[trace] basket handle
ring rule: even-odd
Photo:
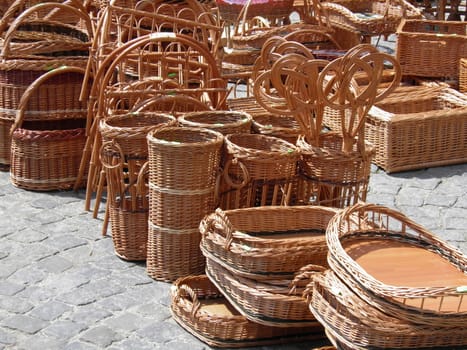
[[[235,189],[239,189],[244,187],[245,186],[249,183],[250,179],[249,173],[247,167],[237,158],[233,158],[235,159],[229,159],[225,164],[223,172],[223,176],[226,183],[230,186]],[[243,180],[239,183],[234,183],[229,174],[229,170],[232,164],[234,165],[238,165],[240,168],[242,172],[243,176]]]
[[[201,306],[197,295],[193,289],[187,285],[186,284],[182,284],[177,286],[176,287],[174,300],[177,301],[183,298],[187,299],[188,296],[192,303],[191,318],[194,319]]]
[[[221,208],[217,208],[214,213],[209,214],[202,219],[199,227],[201,235],[205,236],[216,227],[220,227],[220,234],[225,234],[226,241],[224,247],[228,250],[233,240],[233,233],[234,229],[232,224],[225,212]]]
[[[82,19],[86,25],[86,29],[90,38],[93,34],[91,21],[88,14],[84,10],[82,6],[78,8],[73,5],[68,5],[65,3],[54,3],[48,2],[35,5],[27,9],[20,14],[11,24],[5,34],[5,35],[1,50],[1,57],[5,58],[9,56],[11,47],[10,44],[13,38],[14,33],[23,22],[27,22],[29,16],[36,11],[41,10],[45,8],[51,8],[51,10],[60,10],[60,9],[72,12]],[[9,23],[4,23],[4,19],[3,18],[1,24],[5,26]]]
[[[17,128],[21,127],[24,117],[25,110],[29,101],[30,97],[38,90],[42,83],[55,76],[65,73],[73,72],[80,73],[84,75],[85,71],[81,67],[61,66],[63,67],[56,68],[45,73],[35,80],[25,91],[22,95],[17,108],[17,112],[15,120],[10,130],[10,136]]]
[[[290,288],[289,295],[293,295],[297,293],[297,291],[303,289],[302,293],[304,296],[307,290],[307,286],[313,281],[314,276],[323,272],[327,269],[323,266],[312,264],[308,264],[299,269],[300,270],[295,273],[294,277],[289,286]]]

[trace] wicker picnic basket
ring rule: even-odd
[[[205,217],[200,223],[200,231],[202,235],[201,246],[203,254],[235,275],[257,280],[292,279],[295,273],[302,267],[309,264],[327,266],[327,247],[325,241],[324,232],[331,217],[335,215],[336,210],[328,207],[310,206],[263,206],[265,207],[246,208],[223,211],[219,209]]]
[[[310,274],[302,274],[297,270],[297,278],[290,280],[274,281],[274,284],[250,279],[235,275],[208,257],[206,260],[206,274],[237,311],[251,321],[268,326],[281,327],[309,327],[317,330],[323,328],[311,313],[308,307],[306,299],[301,295],[305,288],[306,284],[310,282]],[[323,267],[315,266],[316,272],[323,272]]]
[[[147,248],[147,228],[149,205],[146,176],[147,170],[142,170],[145,164],[147,169],[148,151],[148,146],[146,137],[149,132],[157,128],[176,124],[176,118],[168,114],[140,112],[108,117],[100,121],[99,128],[103,142],[101,149],[101,161],[106,174],[107,196],[106,219],[109,215],[115,252],[121,258],[127,260],[145,260]],[[102,232],[106,232],[107,219]]]
[[[408,322],[433,326],[464,327],[467,320],[467,304],[465,300],[465,290],[467,283],[467,257],[460,252],[396,210],[374,204],[359,203],[351,207],[344,209],[332,218],[326,232],[326,236],[329,249],[328,262],[332,270],[357,294],[366,302],[387,314]]]
[[[223,174],[220,187],[220,208],[225,209],[231,209],[270,205],[287,205],[293,192],[293,185],[295,184],[297,163],[299,157],[299,153],[294,145],[276,137],[257,134],[232,134],[226,136],[223,157]]]
[[[363,151],[359,150],[356,144],[351,152],[342,152],[342,138],[338,133],[328,132],[320,135],[318,147],[308,144],[302,136],[298,138],[297,145],[300,150],[301,156],[299,167],[299,176],[297,195],[297,202],[301,204],[309,204],[330,206],[338,208],[342,208],[366,199],[371,167],[371,161],[374,154],[374,148],[368,143]]]
[[[397,38],[396,55],[397,59],[400,63],[403,75],[410,76],[437,77],[445,77],[458,78],[459,72],[459,60],[464,57],[467,57],[467,27],[465,22],[461,21],[446,21],[432,20],[413,19],[402,21],[397,30]]]
[[[285,115],[279,115],[269,113],[265,114],[254,116],[252,124],[252,128],[253,132],[264,135],[268,135],[280,138],[290,143],[295,144],[301,132],[300,126],[297,121],[293,116]]]
[[[86,103],[79,101],[79,95],[80,87],[75,84],[68,84],[67,78],[71,76],[71,81],[76,81],[83,77],[85,71],[81,68],[71,67],[64,67],[49,71],[33,82],[25,91],[18,104],[18,112],[11,130],[12,143],[11,148],[11,160],[10,179],[15,186],[26,189],[40,191],[61,190],[70,189],[76,180],[79,168],[80,160],[85,141],[85,124],[87,109]],[[41,102],[40,96],[43,96],[42,85],[46,81],[55,83],[55,100],[53,106],[48,105],[49,99],[38,105],[34,102]],[[46,89],[46,94],[50,91]]]
[[[356,348],[389,349],[432,348],[465,347],[467,343],[467,332],[464,327],[441,327],[434,325],[421,325],[401,320],[393,316],[390,316],[366,303],[345,285],[332,270],[328,270],[323,273],[314,277],[312,284],[312,294],[310,302],[310,309],[315,317],[321,322],[326,329],[337,335],[340,340]]]
[[[181,126],[200,127],[214,130],[226,135],[236,133],[251,133],[251,128],[252,118],[247,112],[233,111],[226,111],[215,110],[211,111],[191,112],[185,113],[178,117],[178,121]]]
[[[199,229],[199,224],[202,218],[215,209],[217,191],[216,190],[224,136],[216,131],[202,128],[182,127],[166,127],[151,132],[147,135],[149,148],[149,231],[147,261],[147,273],[155,279],[169,281],[192,274],[203,273],[205,261],[199,247],[201,236]]]
[[[318,328],[283,328],[264,325],[250,321],[233,308],[228,301],[209,279],[206,275],[181,277],[175,281],[171,289],[171,312],[174,319],[186,330],[210,346],[222,348],[234,348],[265,345],[284,344],[322,338],[322,330]]]
[[[367,117],[365,125],[365,137],[375,148],[374,163],[389,172],[403,171],[465,162],[467,158],[467,123],[466,119],[467,111],[467,96],[453,89],[445,87],[427,87],[419,86],[414,88],[401,89],[376,104]]]

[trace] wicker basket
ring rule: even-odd
[[[467,331],[462,327],[438,327],[434,325],[419,325],[401,320],[386,314],[364,302],[341,281],[333,271],[329,270],[313,279],[310,309],[314,315],[324,326],[328,330],[335,334],[346,343],[359,348],[386,349],[433,348],[450,348],[466,346],[467,342]]]
[[[293,144],[295,144],[301,132],[300,126],[297,121],[293,116],[285,115],[277,115],[267,113],[269,114],[258,115],[253,118],[252,129],[254,133],[255,133],[277,137]]]
[[[224,135],[238,133],[251,133],[251,128],[252,118],[247,112],[231,111],[219,111],[196,112],[192,112],[186,113],[178,117],[178,120],[181,126],[198,127],[205,128],[217,131]]]
[[[335,215],[336,209],[314,206],[270,207],[247,208],[224,211],[218,209],[203,219],[200,225],[200,230],[202,235],[201,246],[204,255],[213,260],[235,275],[257,280],[292,279],[294,275],[301,267],[310,264],[326,266],[327,248],[325,241],[324,232],[331,217]]]
[[[149,195],[150,199],[149,218],[149,232],[147,260],[147,273],[155,279],[169,281],[192,274],[198,274],[203,272],[205,261],[199,247],[201,236],[199,230],[199,223],[203,217],[214,210],[216,202],[216,185],[218,176],[223,138],[222,134],[208,129],[187,127],[167,127],[148,133],[149,157]]]
[[[296,178],[296,167],[299,157],[299,153],[294,145],[275,137],[256,134],[232,134],[226,136],[223,161],[223,175],[220,190],[220,208],[225,209],[231,209],[270,205],[285,205],[289,204]]]
[[[375,146],[375,152],[374,162],[388,173],[467,162],[467,96],[450,88],[442,88],[418,87],[410,90],[404,88],[398,93],[394,93],[380,102],[372,109],[367,117],[365,127],[365,136],[368,141]]]
[[[289,16],[293,9],[294,0],[226,0],[216,0],[217,5],[221,17],[224,21],[235,22],[239,19],[240,15],[247,5],[247,18],[252,18],[257,16],[266,17],[274,16],[275,17],[285,17]]]
[[[386,207],[373,204],[359,203],[342,211],[331,219],[326,234],[329,249],[328,264],[350,288],[366,302],[387,314],[405,321],[432,326],[464,327],[467,321],[467,304],[464,290],[467,283],[467,257],[457,250],[399,212]]]
[[[147,228],[149,204],[145,178],[141,172],[145,172],[143,168],[147,161],[148,157],[147,133],[157,128],[176,124],[176,118],[168,114],[139,112],[128,115],[114,116],[101,120],[99,128],[103,141],[103,145],[101,149],[101,161],[105,170],[107,187],[107,208],[112,230],[112,238],[116,254],[124,260],[146,260]],[[106,221],[102,232],[106,232]]]
[[[43,74],[50,70],[64,66],[86,67],[88,50],[90,43],[89,36],[91,25],[87,14],[71,6],[51,2],[30,7],[26,10],[12,23],[12,16],[18,14],[12,9],[11,14],[5,14],[0,23],[2,36],[1,41],[0,83],[0,164],[9,165],[11,144],[10,130],[12,126],[21,96],[30,85]],[[73,73],[57,76],[42,84],[41,92],[30,98],[30,110],[40,111],[46,108],[52,110],[63,110],[63,101],[74,98],[75,90],[81,87],[82,77]],[[39,16],[57,9],[61,10],[61,14],[70,13],[82,22],[87,23],[89,32],[73,26],[55,21],[45,21]],[[37,14],[39,18],[34,20],[29,17],[33,14]],[[22,1],[16,1],[15,4],[26,6]],[[71,94],[61,100],[60,96],[65,96]],[[61,102],[61,106],[55,105]]]
[[[285,280],[285,285],[271,284],[237,276],[233,274],[229,271],[209,258],[206,258],[206,274],[237,311],[251,321],[264,325],[278,327],[309,327],[315,329],[322,329],[322,327],[316,320],[309,310],[306,299],[301,296],[304,287],[295,285],[291,286],[287,285],[291,281]],[[309,277],[304,284],[309,282]]]
[[[227,300],[205,275],[183,277],[174,282],[171,291],[171,312],[174,319],[186,330],[210,346],[222,348],[235,348],[279,344],[285,344],[323,338],[321,328],[282,328],[263,325],[250,321],[233,308]]]
[[[323,2],[319,5],[326,15],[326,19],[332,27],[342,28],[346,30],[359,32],[361,36],[387,35],[395,32],[402,18],[422,18],[421,12],[407,1],[403,0],[394,0],[390,1],[384,0],[373,1],[365,0],[337,0],[335,1]]]
[[[412,76],[435,77],[448,77],[457,79],[459,75],[459,60],[464,57],[467,57],[467,28],[465,22],[447,21],[419,20],[414,19],[402,21],[397,30],[397,38],[396,57],[400,63],[403,75]]]
[[[76,86],[56,85],[56,100],[54,104],[58,109],[50,110],[48,104],[32,107],[29,102],[32,96],[40,96],[42,83],[60,75],[73,75],[84,76],[84,70],[80,68],[66,67],[47,72],[26,89],[18,105],[18,114],[12,128],[11,162],[10,177],[12,183],[18,187],[31,190],[44,191],[70,189],[75,183],[85,142],[85,120],[87,111],[86,104],[79,101],[79,91]],[[72,92],[66,91],[69,86]]]
[[[371,161],[374,154],[374,148],[367,144],[363,153],[355,147],[352,152],[346,153],[342,152],[342,138],[338,133],[328,132],[320,135],[320,147],[310,146],[303,137],[299,137],[297,144],[302,156],[299,168],[299,179],[296,199],[299,204],[308,204],[321,205],[342,208],[366,199],[371,167]]]

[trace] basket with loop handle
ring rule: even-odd
[[[70,85],[59,81],[64,76],[70,76],[74,79],[84,76],[84,69],[75,67],[62,67],[48,72],[39,78],[24,92],[19,103],[17,116],[11,129],[12,138],[10,179],[15,186],[26,189],[42,191],[70,189],[76,180],[85,141],[86,103],[79,101],[79,88],[75,85]],[[57,90],[55,105],[57,109],[51,109],[47,104],[38,106],[33,102],[39,102],[43,92],[41,85],[47,81],[50,85],[55,81]]]
[[[16,114],[21,97],[25,91],[35,80],[48,71],[64,66],[85,68],[88,57],[88,50],[90,46],[92,30],[89,17],[82,7],[50,2],[35,5],[26,9],[17,16],[17,11],[6,12],[0,23],[1,60],[0,70],[0,163],[4,165],[10,165],[10,151],[11,145],[10,130]],[[75,72],[71,72],[67,74],[60,74],[42,84],[40,94],[33,94],[30,98],[31,110],[40,110],[47,108],[54,110],[64,109],[62,95],[81,88],[83,77]],[[73,100],[75,92],[71,92],[72,96],[66,97]],[[61,106],[55,106],[60,100]],[[61,17],[68,22],[61,22]],[[53,20],[46,16],[51,15]],[[70,23],[72,17],[74,22]]]
[[[199,248],[201,237],[199,230],[199,224],[202,218],[215,209],[221,153],[224,137],[218,132],[204,128],[182,127],[165,127],[149,132],[147,137],[149,150],[149,197],[150,201],[149,216],[149,230],[147,264],[147,274],[156,280],[172,281],[178,278],[192,274],[199,274],[204,270],[205,260]]]
[[[270,205],[286,205],[290,202],[296,177],[297,162],[299,158],[299,153],[294,145],[276,137],[256,134],[232,134],[226,136],[223,161],[223,174],[220,187],[220,208],[225,209],[231,209]]]
[[[101,157],[102,163],[107,175],[107,182],[109,198],[106,209],[110,218],[112,239],[114,246],[115,254],[122,259],[130,261],[145,261],[147,252],[148,229],[147,229],[149,206],[148,192],[147,188],[148,166],[148,161],[141,166],[137,177],[132,177],[124,178],[125,172],[123,168],[124,154],[117,142],[114,140],[104,142],[101,149]]]
[[[242,347],[281,344],[285,344],[322,338],[322,330],[305,327],[285,328],[273,327],[252,322],[235,310],[230,303],[206,275],[183,277],[174,282],[171,289],[171,312],[173,317],[182,327],[202,341],[211,346],[222,348],[238,348]]]
[[[236,209],[224,211],[218,208],[214,213],[208,215],[201,221],[200,230],[202,235],[201,246],[204,255],[215,261],[235,275],[257,280],[292,279],[295,273],[303,266],[310,264],[327,266],[327,248],[324,235],[329,220],[336,214],[336,210],[332,208],[316,206],[265,206],[261,207]]]
[[[466,296],[467,284],[467,257],[459,251],[398,211],[379,205],[367,203],[358,203],[341,211],[331,219],[326,232],[326,237],[329,249],[328,262],[331,269],[357,294],[367,303],[387,314],[407,322],[435,327],[464,327],[467,321],[467,300]]]

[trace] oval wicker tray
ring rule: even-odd
[[[359,203],[340,212],[331,219],[326,234],[329,249],[328,262],[330,266],[362,299],[386,313],[405,320],[421,324],[444,326],[465,326],[467,322],[467,300],[465,291],[467,287],[467,257],[460,252],[396,210],[373,204]]]
[[[278,344],[284,344],[322,338],[323,334],[321,327],[286,328],[282,328],[263,325],[250,321],[233,308],[229,302],[205,275],[183,277],[174,282],[171,291],[171,312],[173,317],[182,327],[202,341],[213,347],[230,348]]]
[[[260,280],[283,279],[292,279],[295,273],[302,267],[309,264],[326,266],[327,248],[324,233],[330,219],[336,214],[336,210],[328,207],[310,206],[268,206],[224,211],[217,209],[215,213],[209,214],[201,221],[200,230],[202,234],[201,247],[204,255],[215,261],[233,274]]]

